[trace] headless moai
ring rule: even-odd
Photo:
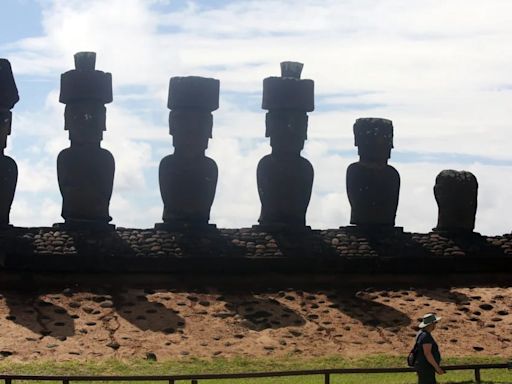
[[[188,77],[174,77],[170,79],[168,103],[168,107],[171,111],[169,115],[169,131],[173,138],[174,153],[165,157],[161,161],[159,169],[159,180],[162,199],[164,204],[163,219],[164,223],[155,224],[155,228],[167,230],[180,229],[203,229],[215,227],[209,224],[210,210],[214,200],[218,176],[218,169],[214,160],[204,155],[208,145],[208,140],[212,137],[213,119],[212,111],[218,109],[220,80],[193,76]]]
[[[393,126],[391,120],[376,118],[360,118],[354,123],[355,146],[358,146],[359,161],[350,165],[347,170],[346,179],[347,192],[351,207],[351,218],[350,223],[362,228],[380,230],[394,227],[399,196],[400,182],[399,173],[388,163],[393,145]]]
[[[263,93],[262,108],[268,110],[266,114],[266,137],[270,137],[272,152],[261,159],[257,168],[257,182],[259,195],[261,203],[261,211],[259,222],[262,228],[277,230],[302,229],[307,228],[305,218],[311,195],[314,173],[313,167],[309,161],[300,155],[307,137],[308,117],[307,112],[314,111],[314,81],[307,79],[300,79],[303,64],[292,62],[282,62],[281,67],[281,77],[268,77],[263,80]]]
[[[65,220],[65,227],[75,229],[94,229],[105,230],[114,229],[113,225],[108,224],[112,219],[109,214],[109,206],[112,193],[115,168],[115,163],[112,154],[100,146],[106,126],[106,111],[105,104],[112,102],[112,75],[95,69],[96,54],[92,52],[81,52],[74,55],[76,68],[61,75],[61,85],[60,102],[66,104],[65,111],[65,128],[69,133],[70,147],[60,152],[57,161],[58,182],[63,199],[62,216]]]
[[[0,59],[0,229],[9,227],[9,216],[16,188],[18,173],[16,162],[10,157],[3,154],[7,144],[7,137],[11,132],[12,114],[11,110],[19,100],[18,92],[10,64],[8,60],[4,59]]]
[[[477,207],[478,183],[476,177],[471,173],[466,171],[444,170],[436,177],[434,189],[435,198],[438,205],[438,222],[435,231],[451,233],[473,233],[475,222],[475,218]]]

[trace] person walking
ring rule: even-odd
[[[418,347],[418,351],[415,366],[418,377],[418,384],[436,384],[435,374],[443,375],[446,372],[440,367],[441,355],[437,344],[431,334],[436,327],[436,323],[442,318],[430,313],[423,316],[421,323],[419,325],[420,330],[416,337],[416,343]]]

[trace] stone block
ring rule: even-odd
[[[187,108],[192,108],[203,109],[211,111],[218,109],[219,105],[219,101],[220,81],[216,79],[196,76],[189,76],[187,77],[172,77],[169,84],[168,105],[168,109]]]
[[[313,80],[305,79],[300,79],[285,77],[268,77],[263,80],[263,90],[262,109],[270,110],[281,109],[289,109],[310,112],[314,110],[314,84]]]

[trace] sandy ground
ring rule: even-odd
[[[115,291],[80,289],[41,293],[0,290],[0,358],[25,361],[41,358],[60,360],[101,359],[107,357],[125,358],[154,356],[159,360],[191,357],[280,356],[292,354],[306,357],[336,355],[351,357],[380,353],[406,355],[412,344],[419,318],[425,313],[434,312],[443,318],[434,334],[445,356],[512,355],[512,288],[488,287],[456,288],[389,290],[370,288],[360,290],[299,291],[291,289],[278,291],[269,290],[249,293],[222,292],[212,289],[203,291],[122,289]]]

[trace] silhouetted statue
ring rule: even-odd
[[[359,161],[350,165],[347,170],[346,179],[347,192],[351,207],[351,224],[370,229],[376,229],[394,226],[399,197],[400,179],[398,172],[388,163],[393,145],[393,126],[391,120],[376,118],[360,118],[354,123],[355,146],[358,146]]]
[[[462,233],[472,233],[474,229],[477,206],[478,183],[476,177],[471,173],[466,171],[444,170],[436,177],[434,189],[434,193],[438,206],[438,221],[437,226],[434,230],[443,232]]]
[[[15,192],[18,174],[17,166],[14,160],[10,157],[3,154],[7,144],[7,136],[11,134],[12,112],[10,111],[19,100],[18,92],[9,61],[5,59],[0,59],[0,229],[9,227],[9,215]]]
[[[109,204],[112,193],[115,164],[112,154],[100,146],[106,126],[106,111],[105,104],[112,102],[112,78],[110,73],[95,70],[96,53],[92,52],[81,52],[74,55],[76,69],[69,71],[61,75],[61,85],[60,102],[66,104],[65,111],[65,130],[69,130],[70,148],[64,149],[59,155],[57,160],[58,182],[63,199],[62,216],[65,220],[64,226],[68,228],[85,229],[98,229],[103,230],[114,229],[113,225],[108,224],[112,219],[109,214]]]
[[[261,203],[261,213],[258,221],[261,227],[274,230],[299,229],[306,228],[305,216],[311,195],[314,173],[311,163],[300,155],[307,137],[308,117],[307,112],[314,111],[314,81],[307,79],[300,79],[303,64],[292,62],[282,62],[281,67],[281,77],[268,77],[263,80],[263,93],[262,108],[268,110],[266,114],[266,137],[270,137],[271,153],[260,160],[257,169],[257,182],[259,195]]]
[[[218,175],[218,169],[214,160],[204,155],[208,145],[208,140],[212,137],[213,119],[212,111],[218,109],[219,103],[219,91],[220,81],[215,79],[191,76],[189,77],[174,77],[170,79],[168,103],[168,107],[171,111],[169,115],[169,131],[173,138],[174,154],[164,157],[160,163],[159,174],[160,190],[164,205],[163,218],[164,223],[156,224],[154,228],[168,230],[184,228],[202,229],[216,226],[208,224],[211,208],[215,194]]]

